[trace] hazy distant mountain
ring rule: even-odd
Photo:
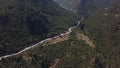
[[[59,6],[54,2],[51,0],[0,0],[0,55],[2,55],[15,52],[20,50],[37,42],[47,37],[53,36],[57,34],[58,34],[66,29],[70,26],[74,24],[75,24],[76,19],[76,15],[71,12],[65,10]]]
[[[77,12],[83,15],[88,15],[95,14],[97,10],[99,10],[103,8],[105,8],[113,4],[114,3],[120,3],[120,0],[54,0],[56,1],[63,6],[67,8],[72,9]]]
[[[64,7],[75,10],[76,11],[78,9],[79,3],[82,1],[80,0],[54,0]]]

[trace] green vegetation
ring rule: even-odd
[[[55,44],[49,45],[45,45],[47,46],[37,48],[30,51],[28,51],[25,53],[18,56],[13,57],[4,59],[1,61],[0,62],[0,67],[3,68],[7,68],[7,66],[11,67],[12,68],[20,68],[18,67],[27,68],[49,68],[50,66],[55,64],[54,60],[59,59],[59,61],[56,65],[55,67],[58,68],[85,68],[89,67],[92,68],[93,66],[93,64],[92,64],[95,58],[95,54],[96,54],[93,48],[89,47],[89,45],[87,45],[84,41],[80,40],[77,39],[76,34],[79,31],[75,30],[71,35],[70,39],[67,41],[62,42]],[[10,63],[11,62],[13,63]]]
[[[95,16],[93,16],[89,18],[81,24],[82,29],[84,32],[84,34],[88,35],[94,42],[96,46],[97,56],[95,62],[95,67],[93,68],[116,68],[120,67],[119,60],[120,62],[120,45],[119,47],[120,43],[120,9],[119,11],[120,7],[120,6],[116,5],[118,6],[113,6],[112,8],[108,8],[108,9],[99,13]]]
[[[25,52],[19,55],[8,58],[2,59],[0,62],[0,68],[11,68],[48,68],[53,65],[55,64],[55,68],[116,68],[120,67],[120,43],[120,6],[118,5],[114,5],[110,8],[106,9],[103,11],[96,13],[96,15],[91,16],[83,22],[81,23],[79,28],[74,29],[70,36],[70,39],[66,41],[57,43],[58,44],[53,44],[42,46],[39,47]],[[9,0],[11,1],[5,0],[0,0],[0,10],[1,8],[0,15],[0,55],[3,55],[13,53],[33,44],[45,38],[54,36],[55,35],[64,31],[69,27],[76,24],[79,16],[58,6],[58,5],[51,0],[18,0],[20,1],[14,0]],[[82,33],[85,35],[89,36],[89,38],[93,41],[95,45],[95,49],[91,48],[85,41],[79,40],[77,35],[78,33]],[[86,5],[92,5],[88,7],[87,11],[85,6],[84,8],[86,13],[92,9],[93,9],[90,13],[94,11],[95,6],[94,8],[94,5],[88,4]],[[92,2],[87,2],[89,3],[93,2],[91,1]]]
[[[69,27],[76,24],[77,22],[78,16],[75,14],[60,7],[55,3],[51,0],[0,0],[0,56],[3,55],[12,53],[17,52],[22,49],[35,43],[36,43],[41,40],[47,37],[50,37],[58,34],[64,31]]]

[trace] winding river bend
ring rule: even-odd
[[[1,55],[0,60],[14,56],[18,55],[26,51],[36,47],[37,46],[38,46],[43,43],[50,40],[54,40],[52,39],[61,35],[66,35],[71,33],[73,31],[71,30],[79,26],[82,20],[83,22],[84,18],[83,16],[81,19],[81,20],[78,21],[77,25],[73,26],[67,29],[69,30],[64,33],[60,33],[62,34],[49,38],[45,39],[31,46],[27,47],[20,51],[16,53],[8,55],[2,56]]]

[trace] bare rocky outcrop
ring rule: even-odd
[[[77,33],[77,38],[86,42],[90,47],[95,48],[95,46],[92,40],[89,40],[91,39],[87,36],[83,34]]]

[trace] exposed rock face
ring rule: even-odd
[[[57,2],[62,6],[66,8],[71,9],[75,11],[78,9],[79,3],[82,1],[80,0],[54,0]]]

